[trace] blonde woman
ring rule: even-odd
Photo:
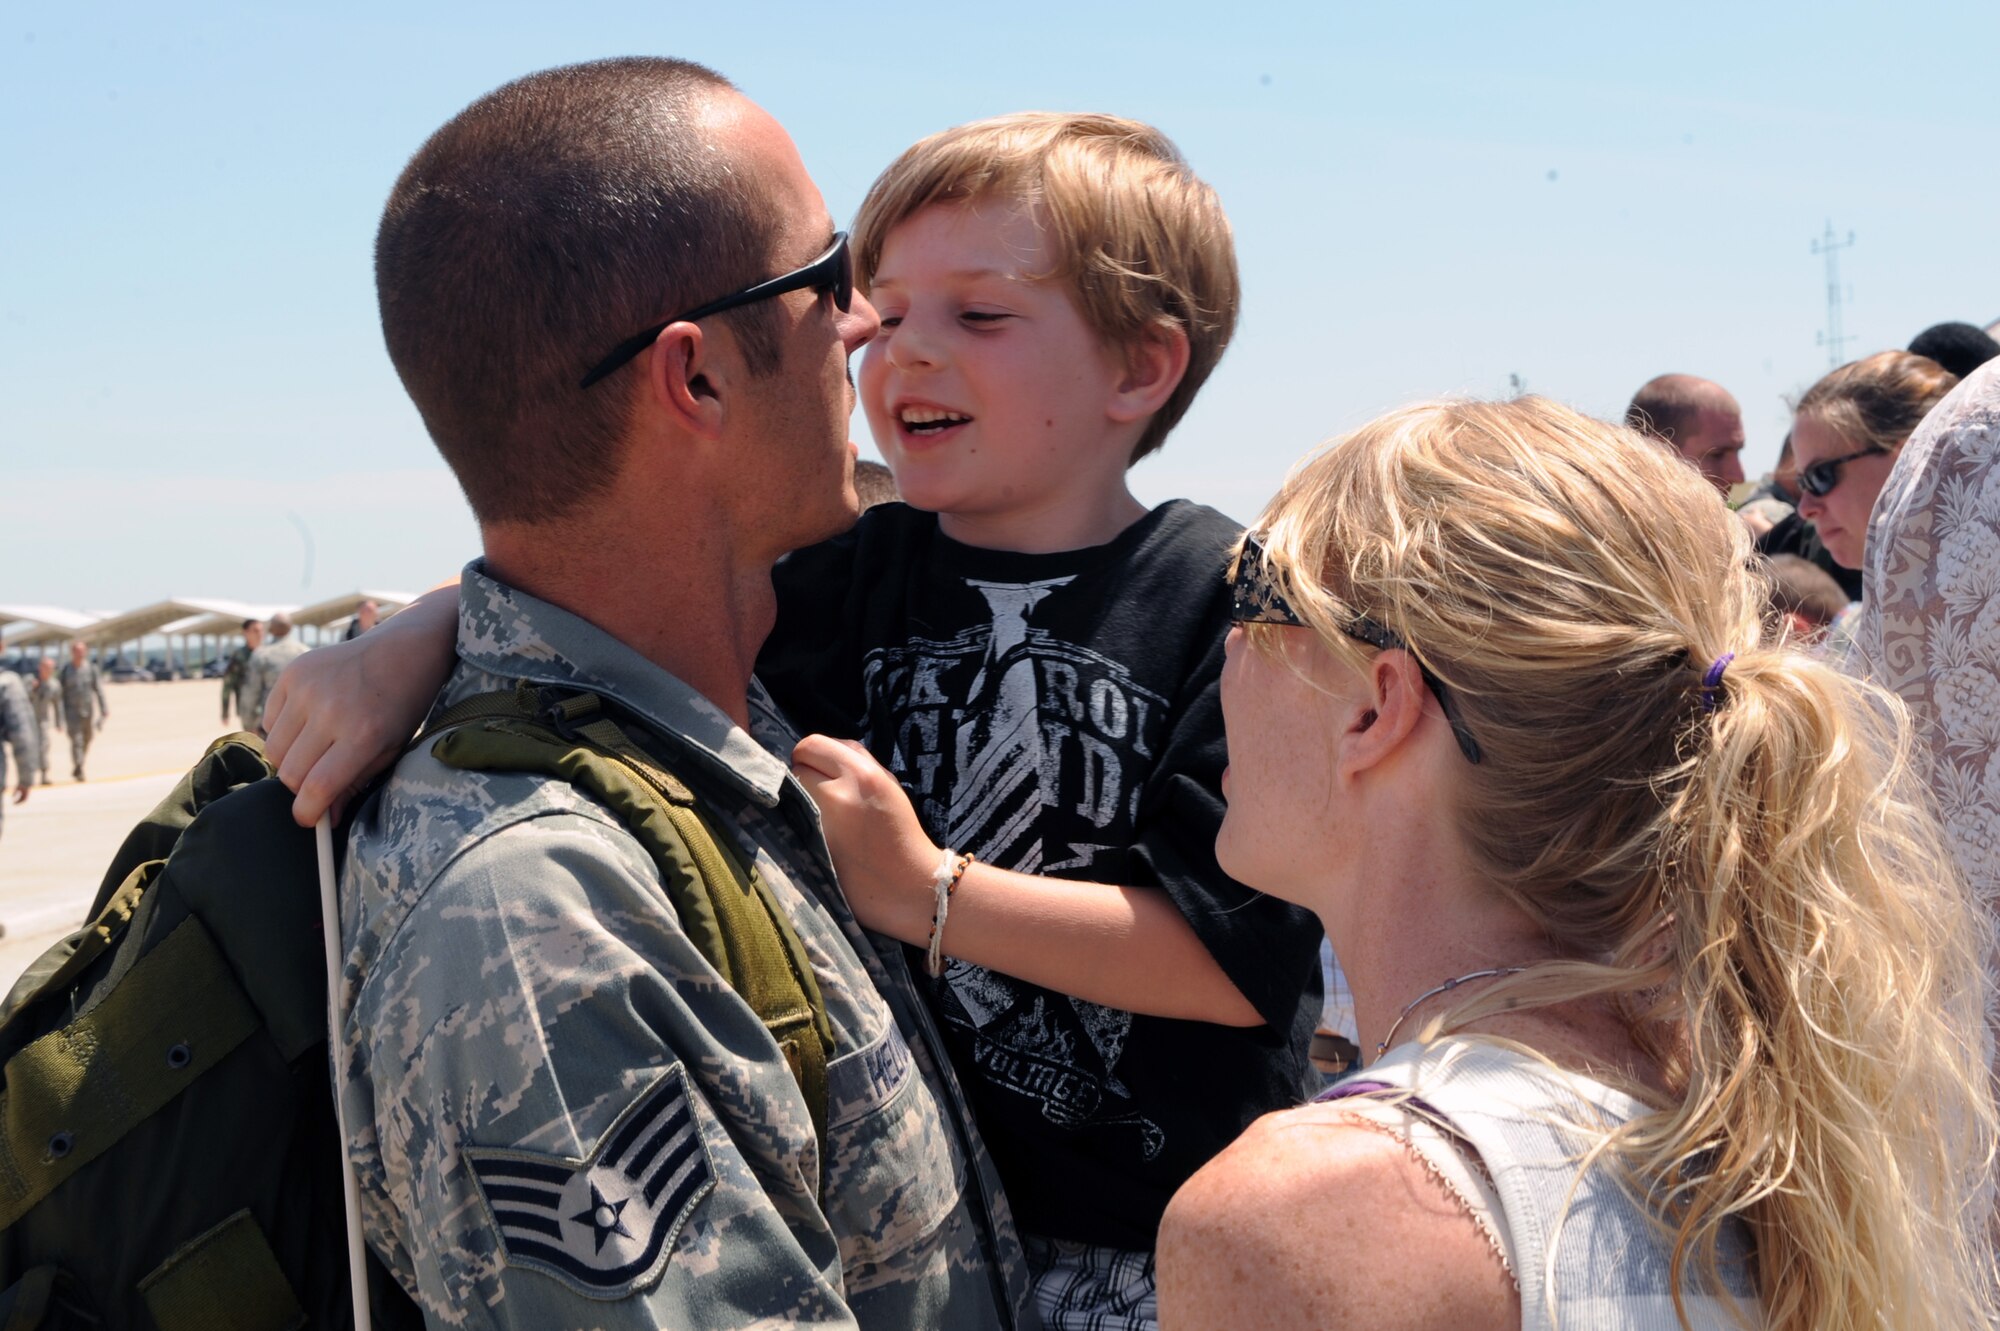
[[[1237,562],[1238,612],[1222,686],[1231,760],[1219,857],[1234,877],[1317,911],[1347,970],[1368,1065],[1309,1107],[1268,1116],[1182,1189],[1166,1213],[1159,1251],[1163,1327],[1578,1327],[1963,1328],[1993,1322],[1980,1184],[1990,1165],[1994,1118],[1978,1041],[1983,935],[1905,763],[1906,724],[1887,695],[1764,636],[1746,532],[1693,471],[1633,436],[1537,399],[1409,408],[1308,460],[1288,481]]]

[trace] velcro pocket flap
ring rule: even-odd
[[[292,1288],[257,1221],[246,1208],[183,1246],[139,1282],[140,1292],[160,1331],[282,1331],[303,1326],[306,1320]]]

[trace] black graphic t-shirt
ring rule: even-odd
[[[1218,869],[1213,846],[1224,808],[1218,785],[1226,760],[1218,686],[1230,602],[1223,571],[1240,528],[1213,510],[1179,500],[1156,509],[1105,546],[1041,556],[973,549],[942,536],[935,516],[895,504],[872,509],[851,534],[791,556],[777,567],[778,623],[758,662],[759,677],[798,730],[858,738],[904,783],[933,839],[1005,869],[1165,891],[1267,1025],[1249,1029],[1131,1014],[1074,998],[956,960],[928,995],[1024,1232],[1131,1249],[1151,1249],[1163,1208],[1176,1188],[1263,1112],[1298,1104],[1316,1079],[1305,1055],[1319,1009],[1318,926],[1308,913],[1240,886]]]

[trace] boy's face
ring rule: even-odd
[[[1033,211],[999,200],[931,206],[890,230],[868,294],[881,314],[882,328],[863,356],[859,390],[875,439],[892,469],[903,498],[917,508],[970,518],[998,519],[1035,513],[1076,498],[1080,486],[1123,494],[1124,473],[1141,425],[1114,420],[1108,412],[1126,373],[1124,357],[1088,326],[1064,284],[1035,276],[1055,267]]]

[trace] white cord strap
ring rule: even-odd
[[[323,815],[316,826],[322,921],[326,957],[329,1034],[329,1062],[332,1069],[332,1089],[341,1158],[347,1246],[355,1331],[371,1331],[371,1317],[356,1176],[348,1149],[348,1139],[341,1097],[339,1010],[341,963],[341,933],[330,817]]]

